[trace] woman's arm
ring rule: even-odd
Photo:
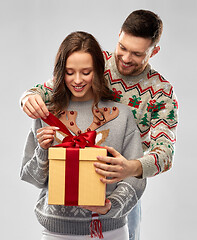
[[[54,131],[57,129],[54,127],[47,127],[41,128],[41,121],[42,120],[38,119],[33,121],[33,126],[28,136],[25,147],[20,176],[22,180],[26,181],[34,185],[39,188],[43,188],[46,184],[48,176],[48,169],[49,165],[48,160],[48,147],[50,147],[52,140],[53,142]]]

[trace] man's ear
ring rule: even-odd
[[[157,54],[160,50],[160,46],[155,46],[150,57],[152,57]]]

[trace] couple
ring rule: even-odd
[[[102,52],[99,45],[93,36],[87,33],[81,32],[72,33],[65,38],[58,51],[55,63],[53,79],[26,92],[22,99],[23,110],[31,117],[36,119],[27,140],[21,171],[21,178],[43,189],[35,209],[39,222],[44,226],[43,239],[86,239],[89,234],[89,226],[92,219],[91,212],[99,213],[98,219],[101,221],[104,239],[139,239],[140,203],[138,202],[145,188],[145,178],[154,176],[170,169],[173,155],[177,120],[177,102],[171,85],[162,76],[152,69],[148,63],[150,58],[160,51],[158,44],[162,31],[162,21],[157,15],[149,11],[138,10],[131,13],[122,25],[115,53]],[[45,118],[48,114],[48,109],[62,121],[75,135],[89,130],[97,130],[97,133],[103,133],[99,144],[103,146],[108,145],[107,150],[113,157],[97,157],[102,162],[95,164],[96,172],[111,179],[100,178],[102,182],[108,183],[107,190],[106,203],[104,207],[73,207],[55,206],[51,207],[47,205],[47,184],[48,170],[47,149],[58,141],[56,133],[58,129],[47,125],[41,120],[36,118]],[[73,128],[70,124],[67,117],[72,110],[78,114]],[[128,214],[128,224],[130,236],[128,236],[127,221]],[[107,113],[114,116],[108,118]],[[43,102],[47,103],[47,108]]]

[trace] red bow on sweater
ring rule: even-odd
[[[78,136],[68,136],[63,139],[62,144],[56,145],[59,147],[77,147],[81,148],[90,147],[95,147],[95,145],[96,131],[92,131],[85,133],[81,134]]]
[[[77,136],[73,136],[64,124],[57,118],[52,114],[50,112],[49,115],[46,119],[42,119],[44,122],[51,126],[55,126],[59,128],[59,130],[67,135],[63,140],[61,144],[56,145],[55,147],[63,147],[67,148],[72,147],[80,148],[91,147],[97,147],[99,146],[95,146],[96,131],[91,131],[84,133],[81,134]]]

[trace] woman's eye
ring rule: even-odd
[[[92,72],[83,72],[83,74],[87,76],[88,75]]]
[[[72,72],[68,72],[66,71],[67,76],[68,75],[72,75],[73,73]]]

